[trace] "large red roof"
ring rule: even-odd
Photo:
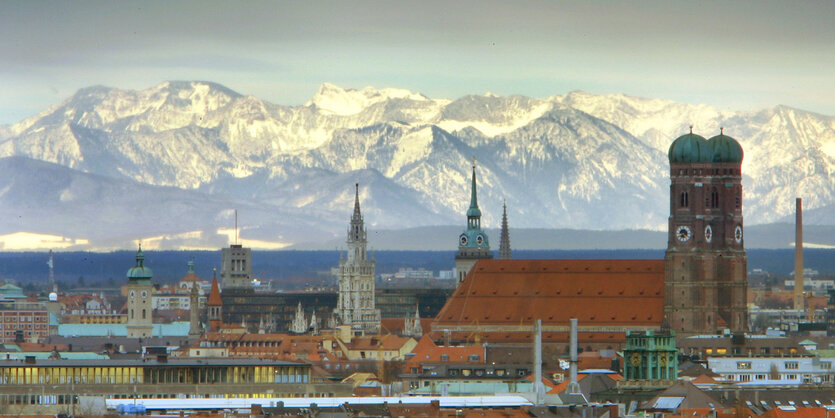
[[[568,325],[570,318],[578,318],[582,334],[585,327],[597,327],[599,332],[605,331],[612,332],[623,327],[659,327],[663,321],[664,305],[664,260],[479,260],[439,313],[432,325],[433,333],[448,329],[454,332],[475,327],[485,334],[510,330],[514,326],[529,326],[537,319],[542,319],[544,331],[558,332]]]

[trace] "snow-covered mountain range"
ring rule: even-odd
[[[310,241],[326,241],[341,235],[351,213],[354,182],[360,183],[365,219],[371,230],[463,224],[468,200],[472,157],[476,157],[480,202],[487,227],[497,226],[505,199],[512,227],[614,230],[665,228],[668,209],[668,168],[666,152],[672,140],[690,128],[709,138],[725,126],[725,132],[739,140],[744,149],[745,221],[751,225],[783,220],[793,212],[795,196],[803,196],[810,223],[835,224],[835,118],[782,106],[756,111],[725,111],[707,106],[615,95],[593,95],[581,92],[542,98],[516,96],[472,95],[453,100],[433,99],[406,90],[365,88],[357,91],[324,83],[312,99],[303,106],[278,106],[210,82],[167,82],[139,92],[98,86],[82,89],[65,102],[14,125],[0,127],[0,157],[29,157],[3,160],[0,169],[13,174],[0,177],[0,204],[7,216],[0,218],[0,247],[6,233],[46,234],[88,240],[92,248],[116,247],[133,239],[160,238],[163,247],[215,246],[218,232],[231,227],[230,213],[237,207],[248,238],[275,246]]]

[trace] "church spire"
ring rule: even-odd
[[[358,190],[358,182],[355,185],[355,199],[354,210],[350,222],[348,233],[347,242],[352,243],[356,242],[363,243],[366,241],[366,235],[364,225],[364,221],[361,213]]]
[[[472,173],[471,200],[470,206],[467,212],[468,224],[468,229],[480,229],[480,224],[481,212],[478,206],[477,199],[477,187],[475,167],[475,157],[473,158]]]
[[[473,157],[472,172],[471,200],[470,209],[478,209],[477,198],[477,186],[476,182],[475,163],[475,157]]]
[[[354,211],[352,217],[352,221],[356,221],[357,220],[362,221],[362,218],[358,193],[358,183],[355,183],[355,200]]]
[[[512,259],[511,252],[509,233],[507,216],[506,201],[503,205],[503,210],[501,232],[500,236],[499,259]]]

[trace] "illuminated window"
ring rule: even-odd
[[[752,366],[751,362],[747,361],[739,361],[741,362],[737,362],[737,369],[739,369],[748,370],[752,368]]]

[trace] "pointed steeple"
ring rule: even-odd
[[[362,243],[366,241],[366,237],[363,218],[361,213],[358,190],[358,182],[355,185],[355,200],[354,209],[348,230],[347,243],[361,242]]]
[[[499,259],[512,259],[511,252],[507,215],[506,201],[503,205],[503,210],[501,231],[500,236]]]
[[[216,270],[215,270],[212,283],[210,293],[207,302],[207,306],[222,306],[222,302],[217,278],[216,274]]]
[[[352,221],[357,220],[362,220],[359,198],[358,193],[358,183],[355,183],[355,200],[354,211],[352,217]]]
[[[473,158],[472,173],[471,198],[470,206],[467,213],[468,223],[473,220],[476,220],[475,228],[480,227],[480,222],[481,212],[478,206],[477,199],[477,187],[475,167],[475,158]]]

